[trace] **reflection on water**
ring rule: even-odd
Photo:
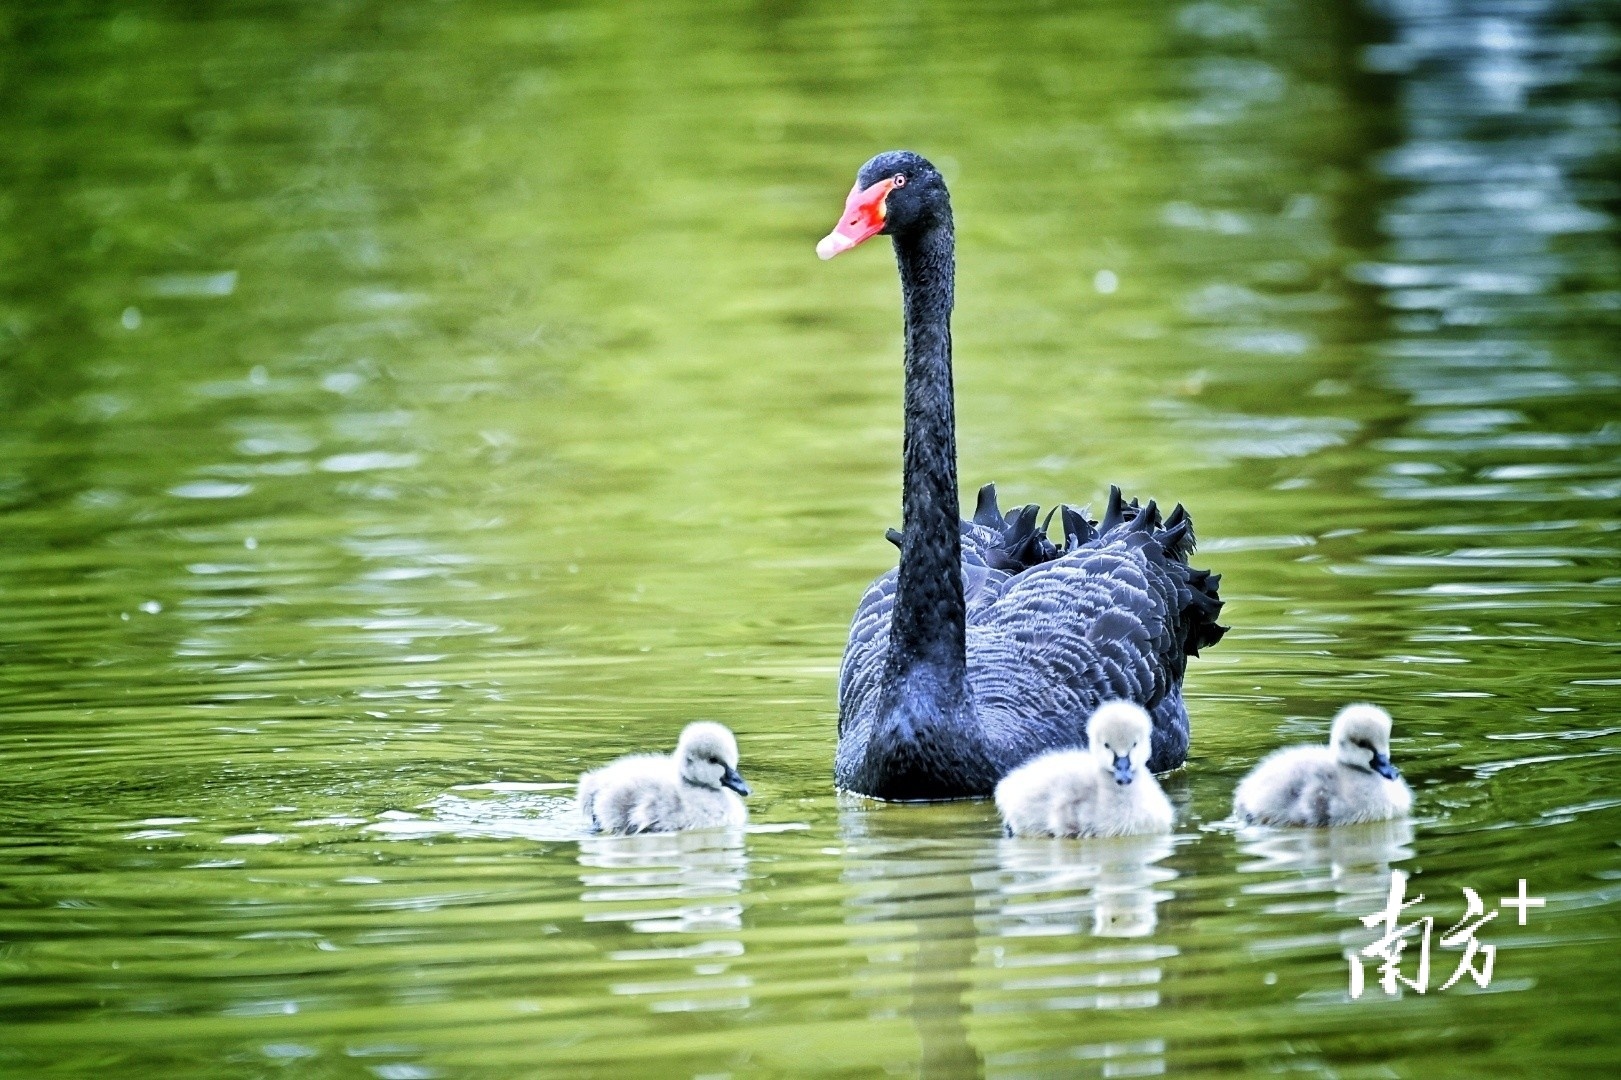
[[[918,1076],[940,1079],[984,1076],[984,1062],[970,1037],[966,1018],[971,1010],[965,1000],[978,947],[977,911],[981,900],[974,886],[974,871],[985,863],[988,845],[966,838],[946,842],[929,835],[934,830],[890,812],[874,813],[872,803],[845,795],[838,822],[845,855],[842,877],[849,885],[846,920],[856,931],[855,941],[867,951],[867,969],[858,977],[855,995],[873,999],[869,1011],[874,1020],[897,1014],[909,1018],[918,1039]],[[902,1004],[891,990],[898,972],[904,972],[907,993]],[[939,826],[946,813],[927,811]]]
[[[1267,910],[1273,913],[1304,910],[1331,910],[1338,913],[1364,914],[1380,905],[1389,885],[1392,864],[1413,858],[1414,825],[1408,819],[1397,819],[1328,829],[1276,829],[1246,825],[1236,833],[1240,851],[1253,860],[1237,867],[1242,872],[1268,875],[1266,882],[1245,885],[1243,891],[1252,895],[1279,898]]]
[[[1400,76],[1398,106],[1403,139],[1379,159],[1379,168],[1403,189],[1379,214],[1392,261],[1362,264],[1355,273],[1383,290],[1382,301],[1400,314],[1394,325],[1407,332],[1519,324],[1535,318],[1581,317],[1585,299],[1606,302],[1604,297],[1571,298],[1563,286],[1575,277],[1603,271],[1611,217],[1594,203],[1621,137],[1621,118],[1603,86],[1602,59],[1613,46],[1608,28],[1583,16],[1586,5],[1550,0],[1511,4],[1482,0],[1442,3],[1372,0],[1394,26],[1394,41],[1367,49],[1364,64],[1374,70]],[[1424,403],[1480,405],[1540,396],[1559,387],[1544,364],[1540,381],[1535,370],[1493,372],[1483,387],[1432,390]],[[1490,335],[1477,338],[1482,367],[1497,359]]]
[[[1078,1067],[1081,1062],[1101,1063],[1106,1075],[1135,1075],[1164,1069],[1163,1039],[1098,1041],[1053,1020],[1056,1014],[1145,1010],[1158,1006],[1165,962],[1180,955],[1177,946],[1153,941],[1158,905],[1173,896],[1164,886],[1178,875],[1161,864],[1177,847],[1170,836],[1094,841],[1006,840],[966,827],[985,816],[985,808],[932,808],[908,813],[848,799],[840,815],[845,880],[849,885],[846,919],[867,958],[855,991],[870,1019],[906,1018],[916,1036],[918,1073],[927,1076],[1023,1075],[1028,1068]],[[1054,1046],[1039,1053],[1007,1051],[995,1033],[1005,1021],[1049,1025]]]
[[[1153,940],[1159,905],[1174,895],[1163,887],[1178,876],[1174,870],[1158,864],[1175,851],[1175,841],[1166,835],[1078,841],[1005,839],[999,842],[997,871],[981,875],[983,886],[996,894],[996,907],[984,924],[996,940],[989,950],[994,972],[995,1000],[983,1006],[988,1013],[1035,1013],[1046,1024],[1054,1013],[1152,1009],[1163,1004],[1159,987],[1166,975],[1165,964],[1180,955],[1176,945]],[[1016,1054],[999,1058],[998,1065],[1040,1066],[1034,1075],[1084,1067],[1080,1063],[1095,1062],[1105,1076],[1152,1075],[1166,1071],[1163,1038],[1097,1041],[1080,1037],[1042,1055]],[[1098,938],[1144,939],[1130,944],[1098,944]]]
[[[1157,923],[1157,906],[1173,894],[1155,887],[1176,879],[1175,870],[1155,865],[1173,853],[1174,843],[1168,836],[1144,836],[1113,840],[1046,842],[1007,838],[1001,844],[1002,893],[1007,899],[1001,913],[1008,923],[999,930],[1005,937],[1080,933],[1080,920],[1090,913],[1091,934],[1102,937],[1143,937],[1151,934]]]
[[[1352,266],[1350,276],[1377,288],[1395,334],[1380,346],[1388,380],[1417,406],[1412,437],[1386,441],[1396,457],[1373,481],[1387,496],[1406,499],[1538,502],[1621,495],[1614,453],[1621,431],[1603,414],[1561,431],[1532,431],[1533,417],[1581,396],[1621,388],[1621,373],[1591,349],[1621,306],[1609,203],[1621,121],[1603,59],[1613,48],[1614,33],[1579,4],[1550,0],[1515,5],[1476,0],[1440,4],[1379,0],[1374,5],[1392,22],[1393,40],[1366,50],[1365,66],[1398,77],[1399,142],[1374,163],[1397,188],[1376,222],[1386,238],[1380,259]],[[1544,461],[1544,452],[1566,448],[1598,451],[1587,464]]]
[[[745,951],[742,941],[729,934],[743,929],[743,906],[739,900],[749,865],[742,830],[704,830],[695,832],[630,836],[594,836],[579,841],[581,897],[586,923],[622,924],[635,934],[680,935],[675,944],[636,946],[628,940],[606,954],[611,963],[629,965],[607,988],[614,995],[646,1000],[652,1012],[691,1012],[749,1008],[751,977],[730,970]],[[685,968],[690,963],[690,970],[673,978],[668,975],[671,967]],[[639,977],[638,967],[651,969]]]
[[[1360,952],[1373,937],[1361,920],[1384,910],[1391,885],[1393,865],[1414,859],[1414,824],[1408,819],[1401,819],[1325,829],[1274,829],[1249,825],[1238,830],[1239,849],[1253,861],[1239,865],[1239,872],[1263,876],[1263,881],[1242,885],[1243,892],[1259,899],[1263,913],[1273,916],[1323,915],[1340,924],[1337,931],[1259,935],[1249,943],[1249,952],[1260,962],[1271,966],[1290,953],[1325,953],[1332,939],[1349,965],[1361,966]],[[1347,1004],[1352,1000],[1348,989],[1324,985],[1302,995],[1311,1001]],[[1506,981],[1501,989],[1513,988]]]

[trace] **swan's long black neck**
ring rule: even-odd
[[[949,214],[932,226],[894,239],[905,310],[905,417],[903,499],[903,539],[885,682],[917,707],[938,706],[941,719],[955,718],[965,700],[965,611],[961,565],[950,321],[954,286],[954,234]]]

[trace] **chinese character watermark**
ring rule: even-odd
[[[1383,932],[1375,941],[1349,956],[1349,992],[1352,999],[1360,999],[1366,986],[1363,958],[1379,959],[1379,983],[1387,995],[1396,996],[1403,985],[1423,995],[1428,989],[1430,968],[1430,941],[1435,919],[1427,916],[1402,925],[1400,921],[1403,912],[1425,900],[1423,893],[1405,901],[1408,874],[1393,870],[1385,909],[1360,918],[1365,927],[1383,926]],[[1467,907],[1463,918],[1440,936],[1440,947],[1465,950],[1454,972],[1439,988],[1446,991],[1467,973],[1480,989],[1489,986],[1496,957],[1496,946],[1476,940],[1476,933],[1501,912],[1486,912],[1484,903],[1474,889],[1463,887]],[[1518,896],[1501,898],[1499,907],[1517,908],[1520,926],[1526,925],[1527,910],[1545,906],[1545,898],[1527,896],[1526,879],[1520,879]],[[1417,942],[1416,971],[1411,979],[1402,973],[1403,956],[1410,942]]]

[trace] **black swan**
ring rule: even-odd
[[[899,567],[869,585],[855,613],[840,673],[836,782],[841,789],[892,801],[989,796],[1005,774],[1043,750],[1086,746],[1085,720],[1103,700],[1118,698],[1143,705],[1154,721],[1149,769],[1163,772],[1184,763],[1190,734],[1181,689],[1187,657],[1220,640],[1218,576],[1187,566],[1194,539],[1191,519],[1180,505],[1162,519],[1154,503],[1125,502],[1114,488],[1100,523],[1062,506],[1063,549],[1052,544],[1033,504],[1002,515],[992,485],[981,490],[973,521],[959,520],[950,329],[954,274],[954,230],[947,189],[937,169],[915,153],[894,150],[874,157],[861,168],[838,225],[816,248],[826,260],[882,232],[892,237],[902,286],[905,323],[903,529],[889,537],[900,549]]]

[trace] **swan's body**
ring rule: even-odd
[[[1088,749],[1051,751],[1037,756],[1004,777],[995,789],[995,801],[1009,836],[1064,837],[1115,837],[1169,832],[1174,817],[1171,805],[1146,766],[1152,733],[1151,718],[1138,705],[1113,700],[1101,706],[1087,723]]]
[[[936,169],[914,153],[891,151],[864,165],[839,225],[817,248],[826,259],[881,231],[892,236],[902,283],[906,330],[905,449],[899,567],[871,584],[858,606],[841,668],[836,781],[841,788],[889,800],[987,796],[1008,772],[1042,751],[1086,746],[1085,719],[1106,699],[1124,699],[1144,706],[1153,720],[1150,770],[1170,770],[1185,761],[1190,731],[1180,689],[1187,657],[1220,639],[1218,578],[1186,565],[1193,542],[1192,521],[1179,506],[1162,520],[1154,504],[1125,503],[1115,489],[1100,524],[1064,506],[1062,551],[1050,541],[1033,505],[1002,516],[989,486],[971,523],[959,520],[949,322],[953,300],[954,242],[949,197]]]
[[[1341,710],[1334,720],[1329,745],[1286,748],[1266,757],[1240,784],[1235,792],[1234,813],[1239,819],[1252,824],[1326,827],[1384,820],[1407,815],[1411,807],[1411,791],[1389,760],[1390,715],[1373,705],[1351,705]]]
[[[721,724],[699,721],[684,728],[675,752],[670,755],[629,755],[579,777],[578,799],[582,815],[590,831],[627,834],[743,825],[748,815],[740,796],[750,792],[737,771],[738,754],[734,735]]]

